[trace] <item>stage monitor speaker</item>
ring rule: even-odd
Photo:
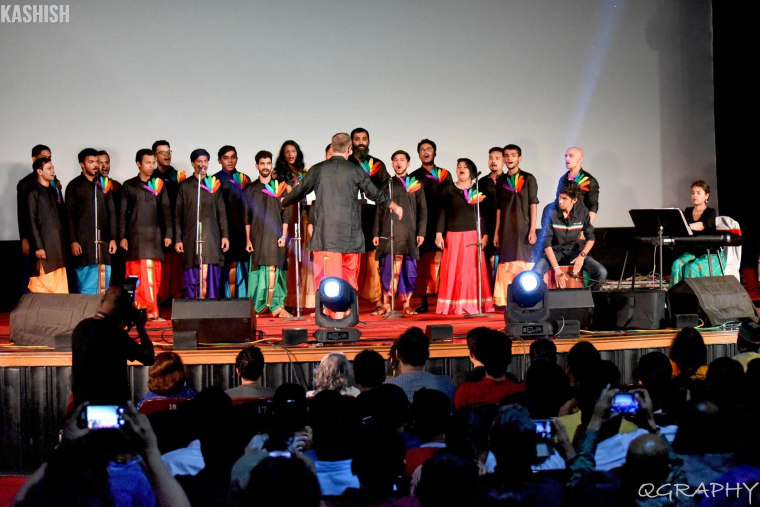
[[[690,278],[683,280],[669,290],[669,297],[672,314],[699,314],[710,326],[717,326],[729,321],[738,321],[744,319],[757,320],[758,314],[747,292],[736,278],[730,275],[726,276]]]
[[[549,308],[549,322],[564,321],[574,320],[580,322],[580,327],[586,329],[590,327],[593,315],[594,304],[590,289],[579,289],[556,289],[548,290],[545,299],[545,303]]]
[[[282,331],[282,338],[281,345],[296,345],[308,342],[308,330],[304,328],[284,328]]]
[[[453,325],[427,325],[425,329],[425,333],[428,338],[430,342],[453,338]]]
[[[187,333],[196,333],[196,344],[237,343],[243,343],[252,340],[256,329],[256,316],[252,302],[247,298],[221,300],[192,300],[174,299],[172,306],[172,326],[174,334],[182,336],[183,347],[192,348],[192,341]],[[175,349],[178,342],[175,337]]]
[[[595,306],[593,321],[595,330],[621,330],[640,329],[651,330],[664,328],[667,321],[667,294],[664,290],[652,289],[623,289],[621,290],[606,290],[593,292],[593,299]]]
[[[74,327],[81,321],[95,315],[102,299],[102,295],[62,294],[34,294],[30,293],[23,296],[17,306],[10,314],[10,341],[20,346],[41,346],[56,347],[56,336],[68,336],[69,340]]]

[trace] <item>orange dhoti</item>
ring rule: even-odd
[[[428,294],[438,294],[439,272],[442,251],[432,251],[430,252],[422,252],[417,265],[417,271],[416,290],[419,296],[424,297]]]
[[[500,262],[498,265],[493,295],[494,304],[498,306],[506,306],[507,302],[507,295],[508,287],[519,273],[532,269],[535,263],[517,260],[510,262]]]
[[[344,253],[320,251],[313,251],[314,259],[313,266],[315,289],[318,290],[321,280],[326,277],[337,277],[346,280],[353,288],[358,290],[358,283],[360,263],[360,253]]]
[[[159,316],[158,303],[158,296],[160,287],[162,272],[162,265],[161,261],[152,259],[142,259],[138,260],[126,261],[126,276],[138,276],[139,282],[135,296],[135,301],[137,308],[146,308],[148,318],[156,318]]]
[[[379,274],[379,266],[378,261],[375,256],[375,250],[361,255],[360,266],[360,270],[358,278],[361,289],[359,291],[359,297],[374,302],[380,300],[382,296],[382,287]]]

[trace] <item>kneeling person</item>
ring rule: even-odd
[[[176,252],[183,255],[182,294],[184,298],[191,299],[219,298],[221,294],[221,267],[225,261],[222,253],[229,249],[229,237],[226,210],[219,190],[221,185],[215,176],[207,176],[210,155],[205,149],[195,149],[190,156],[194,171],[194,175],[179,184],[175,210]],[[200,216],[202,234],[200,248],[197,247],[197,221]],[[200,212],[198,215],[198,197],[200,193]]]
[[[560,263],[573,264],[573,275],[578,276],[584,268],[593,280],[592,289],[598,289],[606,279],[607,271],[604,266],[588,255],[593,247],[594,243],[594,229],[591,223],[589,212],[583,203],[579,202],[580,190],[578,184],[573,181],[565,181],[562,185],[556,201],[546,206],[543,213],[542,224],[542,230],[544,250],[545,255],[535,264],[534,271],[541,275],[550,267],[557,271],[557,281],[560,288],[565,288],[567,281],[566,275],[560,271]],[[583,232],[586,241],[582,248],[579,236]]]

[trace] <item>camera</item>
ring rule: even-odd
[[[127,327],[129,329],[137,325],[139,327],[144,327],[147,322],[147,309],[139,309],[131,306],[125,310],[123,322]]]
[[[633,415],[637,413],[640,408],[640,405],[633,393],[618,393],[613,397],[610,410],[611,414],[624,414]]]
[[[82,410],[78,424],[80,428],[88,428],[92,430],[105,429],[118,429],[123,427],[125,423],[123,416],[125,410],[123,406],[117,405],[88,405]]]

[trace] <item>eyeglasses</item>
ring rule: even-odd
[[[426,152],[433,152],[434,150],[433,148],[428,146],[429,147],[422,147],[419,149],[419,153]]]
[[[167,155],[171,155],[172,153],[172,151],[170,150],[165,150],[161,151],[158,151],[157,154],[160,155],[166,156]]]

